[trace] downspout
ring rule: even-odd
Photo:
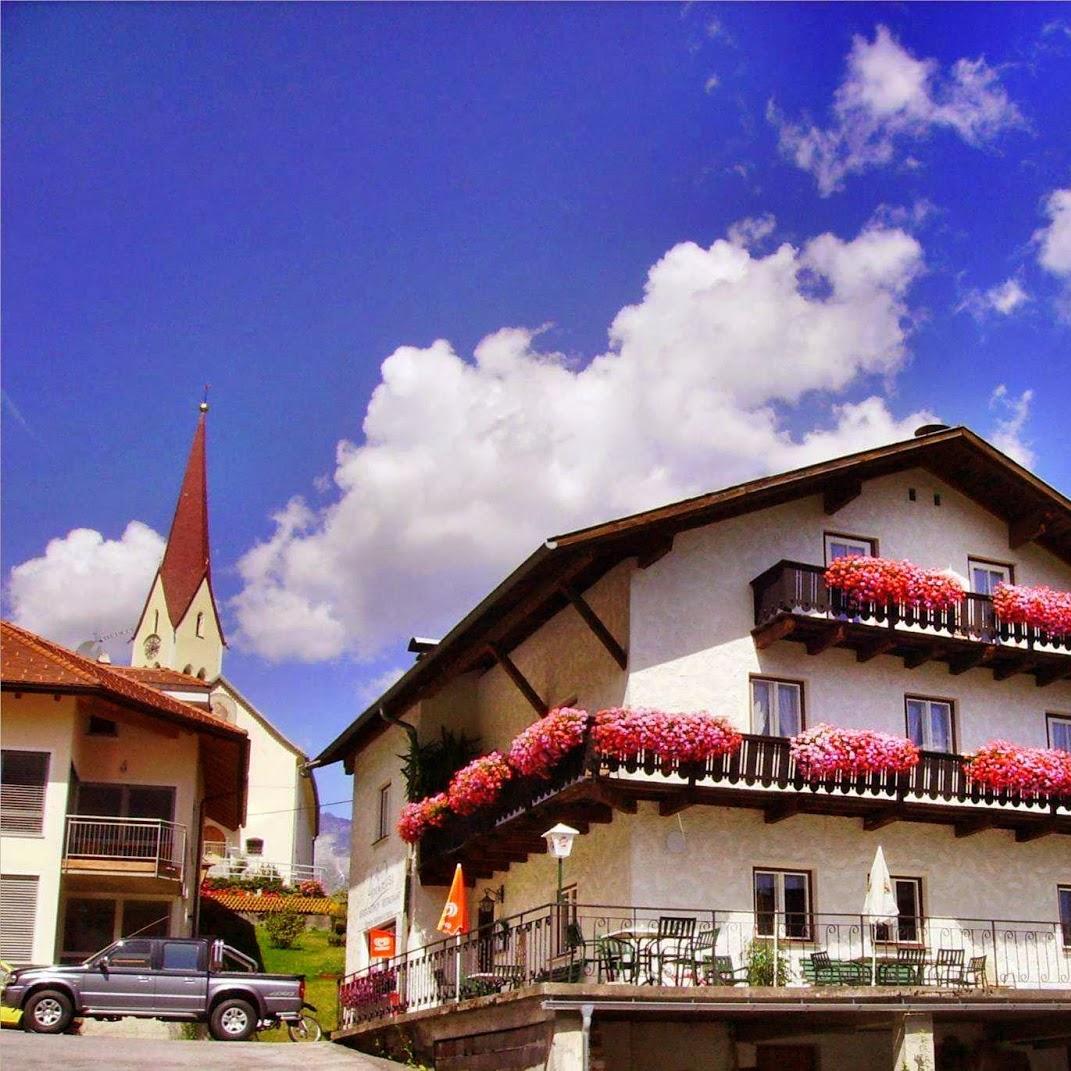
[[[582,1048],[581,1071],[590,1071],[590,1038],[591,1026],[594,1008],[592,1004],[588,1003],[581,1006],[582,1033]]]

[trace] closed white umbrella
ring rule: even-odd
[[[872,957],[872,985],[876,985],[876,946],[873,929],[878,924],[897,925],[899,912],[892,886],[892,882],[882,849],[879,844],[867,880],[867,891],[863,907],[863,914],[871,929]]]

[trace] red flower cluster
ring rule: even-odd
[[[417,843],[427,828],[442,826],[450,812],[450,806],[445,793],[439,793],[420,801],[408,803],[403,807],[397,826],[400,837],[407,843]]]
[[[856,775],[876,772],[905,773],[920,762],[920,750],[911,740],[874,731],[843,729],[822,723],[791,738],[790,751],[798,771],[803,777],[815,780],[827,778],[837,774]]]
[[[511,769],[499,751],[493,751],[477,758],[455,773],[447,789],[447,798],[450,810],[460,815],[472,814],[481,807],[492,804],[496,801],[504,784],[512,775]]]
[[[339,984],[339,1000],[342,1007],[353,1008],[378,1003],[395,990],[397,979],[397,972],[393,967],[371,971],[364,975]]]
[[[1054,636],[1071,636],[1071,593],[1056,591],[1045,586],[1030,587],[1000,583],[993,594],[993,604],[996,615],[1004,623],[1029,625],[1045,631]]]
[[[300,882],[298,886],[298,891],[301,896],[308,897],[323,898],[326,894],[323,886],[320,881],[313,879],[308,879]]]
[[[850,556],[836,559],[826,568],[825,581],[828,586],[842,591],[860,602],[872,602],[881,604],[900,603],[931,610],[948,610],[959,604],[964,595],[964,589],[955,579],[942,573],[923,569],[907,561],[897,561],[873,557]]]
[[[510,766],[522,775],[549,779],[552,768],[567,754],[582,743],[590,721],[590,715],[585,711],[573,708],[563,707],[554,710],[525,729],[513,740],[507,756]]]
[[[1011,790],[1027,795],[1071,796],[1071,753],[1056,749],[1043,749],[1024,747],[1000,739],[987,744],[967,759],[965,770],[968,778],[988,788],[999,790]]]
[[[670,713],[646,709],[611,708],[598,712],[592,737],[599,751],[621,759],[633,758],[641,753],[651,753],[661,759],[682,762],[700,762],[712,757],[733,753],[740,747],[743,738],[727,721],[706,712],[686,713]]]

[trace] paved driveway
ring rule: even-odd
[[[82,1037],[74,1035],[32,1035],[19,1030],[5,1029],[0,1034],[0,1065],[7,1071],[144,1071],[274,1071],[280,1069],[307,1071],[402,1071],[402,1065],[362,1054],[333,1043],[225,1043],[205,1041],[172,1041],[129,1038]]]

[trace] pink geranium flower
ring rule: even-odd
[[[741,745],[742,737],[726,720],[706,712],[672,713],[647,709],[610,708],[597,713],[593,733],[595,746],[603,753],[621,759],[633,758],[642,754],[652,754],[663,760],[682,763],[699,762],[736,751]]]
[[[996,740],[988,743],[968,758],[965,769],[968,779],[987,788],[1000,791],[1012,791],[1026,795],[1071,796],[1071,753],[1056,749],[1042,749],[1025,747],[1002,740]]]
[[[449,809],[460,815],[472,814],[481,807],[494,803],[500,794],[502,787],[511,776],[511,769],[499,751],[493,751],[488,754],[477,758],[455,773],[447,790]]]
[[[824,575],[827,586],[840,590],[859,602],[871,602],[883,605],[897,603],[929,610],[948,610],[958,605],[964,596],[964,589],[955,579],[943,573],[923,569],[909,562],[872,557],[850,556],[836,559],[828,567]]]
[[[857,775],[879,772],[905,773],[920,762],[920,750],[911,740],[870,730],[841,729],[827,724],[820,724],[791,738],[790,752],[799,773],[806,778],[818,781],[838,774]]]
[[[1000,583],[993,594],[994,610],[1000,621],[1009,624],[1025,624],[1042,630],[1052,635],[1061,637],[1071,635],[1071,593],[1056,591],[1045,586],[1030,587]]]
[[[581,745],[590,722],[590,716],[586,711],[564,707],[555,709],[522,731],[512,742],[507,757],[510,765],[521,775],[549,779],[552,769],[570,752]]]

